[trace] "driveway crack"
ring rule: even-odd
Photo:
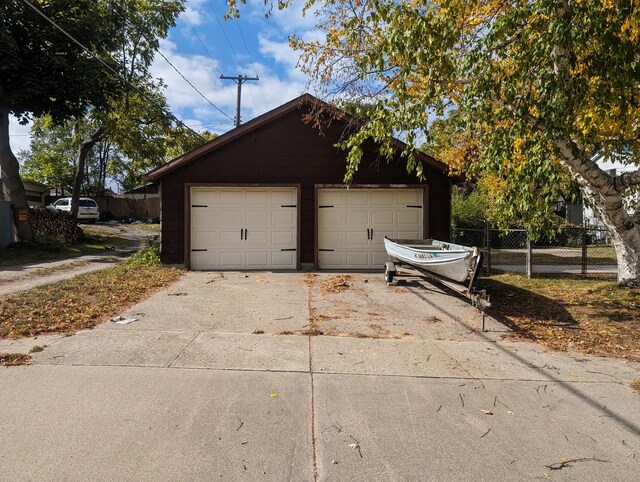
[[[171,362],[167,365],[166,364],[166,368],[172,368],[172,366],[177,360],[184,352],[195,340],[202,332],[203,331],[198,331],[195,335],[182,349]]]

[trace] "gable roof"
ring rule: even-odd
[[[238,127],[233,129],[198,147],[170,161],[166,164],[147,173],[144,178],[154,184],[167,174],[181,167],[206,154],[210,153],[239,138],[294,111],[306,106],[330,113],[337,119],[346,123],[353,122],[358,122],[354,117],[343,111],[326,103],[310,94],[306,93]],[[418,150],[416,156],[421,162],[446,174],[450,171],[447,165]],[[401,140],[393,139],[398,151],[402,151],[407,146]]]

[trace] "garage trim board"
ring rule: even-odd
[[[196,270],[256,269],[275,270],[298,269],[300,242],[298,232],[299,221],[300,190],[298,185],[265,186],[261,185],[207,185],[187,185],[185,191],[185,237],[185,258],[189,261],[188,268]]]
[[[382,269],[387,259],[383,241],[385,236],[391,237],[421,239],[427,235],[428,185],[378,186],[363,185],[352,186],[348,189],[344,186],[316,185],[316,266],[320,269]]]

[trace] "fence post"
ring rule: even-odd
[[[586,219],[583,223],[582,236],[582,243],[581,266],[581,275],[586,278],[587,272],[587,226]]]
[[[532,253],[531,240],[529,230],[526,230],[526,274],[529,280],[532,276]]]
[[[486,259],[486,272],[489,277],[491,274],[491,248],[490,227],[489,220],[485,220],[485,237]]]

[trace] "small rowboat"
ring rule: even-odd
[[[478,290],[475,285],[482,266],[482,255],[477,247],[470,247],[429,239],[425,240],[393,239],[385,237],[384,241],[389,260],[385,264],[384,279],[389,286],[393,283],[394,276],[399,275],[398,266],[407,265],[424,275],[434,279],[470,299],[473,306],[477,307],[482,313],[482,330],[485,330],[485,309],[491,308],[491,299],[484,289]]]
[[[423,240],[391,239],[384,237],[385,248],[390,259],[400,263],[409,265],[459,283],[463,283],[473,276],[479,254],[478,249],[431,239]]]

